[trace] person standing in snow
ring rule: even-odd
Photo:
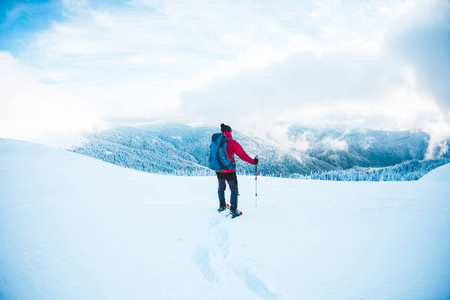
[[[218,210],[220,212],[226,209],[225,192],[227,182],[231,192],[230,203],[230,213],[233,217],[241,215],[237,208],[238,202],[238,183],[236,173],[236,168],[231,169],[226,169],[222,171],[215,171],[218,179],[218,195],[220,203],[220,206]],[[229,140],[227,144],[227,150],[228,156],[231,161],[235,162],[234,153],[243,160],[251,164],[258,165],[258,160],[256,157],[253,159],[247,154],[239,143],[232,138],[232,130],[230,126],[222,123],[221,126],[221,131]]]

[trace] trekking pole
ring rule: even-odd
[[[255,166],[255,207],[257,207],[257,163]]]

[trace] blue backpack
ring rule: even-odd
[[[209,164],[209,168],[215,171],[222,171],[226,169],[235,169],[235,163],[228,157],[227,150],[227,142],[231,139],[227,139],[223,133],[216,133],[212,135],[211,141],[210,152]]]

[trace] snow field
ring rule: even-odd
[[[232,220],[217,212],[217,181],[215,177],[179,177],[154,175],[125,169],[80,155],[23,142],[0,139],[0,299],[278,299],[449,299],[450,292],[450,165],[443,166],[416,182],[332,182],[258,177],[258,207],[255,207],[255,176],[238,176],[240,190],[239,207],[245,215]]]

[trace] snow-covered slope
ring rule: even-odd
[[[442,166],[416,182],[338,182],[269,178],[258,178],[258,208],[254,205],[254,177],[239,176],[240,208],[245,212],[242,217],[232,220],[216,212],[216,179],[212,177],[179,177],[155,175],[122,168],[84,156],[24,142],[0,139],[0,299],[279,299],[449,299],[450,293],[450,166]]]

